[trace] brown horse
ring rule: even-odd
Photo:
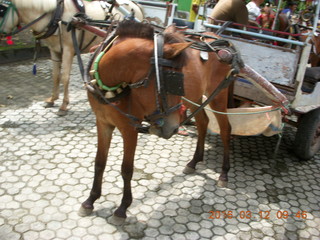
[[[173,89],[167,89],[164,94],[157,90],[158,80],[153,73],[151,62],[159,65],[164,64],[163,69],[175,70],[175,75],[179,75],[177,71],[182,70],[184,77],[184,89],[185,97],[196,103],[201,103],[203,94],[210,95],[217,87],[230,74],[234,61],[225,56],[224,52],[208,52],[208,60],[201,60],[199,50],[187,48],[191,44],[184,41],[184,35],[176,32],[174,27],[170,27],[164,31],[163,59],[152,58],[156,44],[154,45],[153,28],[146,24],[125,22],[119,25],[116,33],[117,39],[106,47],[105,53],[98,64],[99,76],[103,84],[99,84],[100,88],[104,86],[126,86],[128,83],[131,88],[130,92],[116,102],[104,104],[110,102],[102,95],[108,96],[110,88],[98,96],[89,93],[89,100],[96,117],[98,136],[98,146],[95,161],[95,173],[93,185],[89,198],[83,202],[79,211],[80,215],[89,215],[93,210],[93,204],[101,195],[101,185],[112,134],[115,127],[119,129],[124,141],[124,152],[121,172],[124,182],[123,198],[121,204],[114,214],[115,219],[126,219],[126,210],[132,203],[131,182],[133,171],[133,165],[138,133],[136,126],[144,119],[150,121],[150,132],[166,139],[176,133],[181,120],[181,111],[177,111],[177,107],[182,97],[167,93]],[[195,117],[198,134],[198,140],[195,153],[192,160],[188,163],[185,172],[189,173],[194,171],[198,162],[203,160],[205,139],[207,130],[208,118],[202,109]],[[219,178],[219,185],[225,185],[227,181],[227,174],[230,167],[229,162],[229,147],[231,127],[226,115],[216,115],[221,129],[221,136],[224,146],[224,156],[222,172]],[[227,88],[223,88],[210,104],[211,108],[220,111],[226,111],[228,94]],[[183,103],[194,112],[198,108],[189,103]],[[202,37],[203,41],[214,41],[210,38]],[[163,113],[163,109],[171,109],[167,113]],[[170,82],[174,79],[165,79],[164,82]],[[212,32],[206,35],[213,36]],[[202,46],[207,44],[202,41]],[[181,66],[181,60],[185,62]],[[162,74],[166,78],[168,74]],[[112,90],[113,93],[119,90]],[[168,64],[169,59],[172,63]],[[93,87],[98,86],[94,83]]]

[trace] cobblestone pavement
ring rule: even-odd
[[[88,196],[93,178],[93,164],[96,148],[96,136],[95,121],[82,86],[78,68],[75,65],[71,78],[71,101],[69,114],[65,117],[58,117],[55,113],[59,108],[46,109],[42,107],[43,99],[49,96],[52,84],[50,80],[50,64],[48,60],[40,60],[38,64],[38,76],[31,76],[32,61],[0,66],[0,226],[0,240],[70,239],[145,239],[316,239],[320,239],[320,153],[308,162],[300,162],[290,152],[295,130],[286,126],[283,136],[283,141],[276,159],[272,157],[277,140],[276,136],[267,138],[262,136],[233,138],[231,158],[232,166],[229,176],[229,185],[225,188],[217,188],[216,183],[221,170],[222,154],[222,145],[218,135],[207,136],[205,160],[192,175],[183,175],[182,170],[194,153],[196,140],[194,127],[188,126],[189,136],[173,136],[169,141],[147,134],[140,134],[135,161],[135,171],[132,183],[134,200],[128,211],[128,218],[123,225],[117,226],[110,223],[110,217],[120,202],[122,194],[122,179],[120,173],[122,154],[122,141],[119,132],[115,132],[105,174],[101,198],[97,200],[93,214],[87,217],[80,217],[77,213],[81,203]]]

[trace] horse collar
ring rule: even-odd
[[[118,101],[121,98],[129,94],[130,88],[128,83],[124,82],[111,87],[108,86],[103,83],[100,77],[99,70],[99,64],[101,60],[105,53],[109,50],[113,43],[117,38],[119,36],[111,36],[113,37],[109,40],[111,41],[106,41],[95,53],[91,58],[95,58],[92,65],[93,70],[92,68],[89,72],[90,78],[91,79],[90,83],[91,87],[94,87],[99,89],[103,94],[104,98],[105,98],[110,102]]]

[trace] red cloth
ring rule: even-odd
[[[7,42],[8,45],[13,45],[14,44],[12,40],[12,36],[8,36],[7,38],[6,36]]]

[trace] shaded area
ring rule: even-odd
[[[50,67],[51,63],[46,60],[41,59],[37,63],[38,72],[37,75],[33,75],[32,72],[33,65],[32,61],[22,61],[5,65],[0,65],[0,74],[1,78],[0,83],[0,112],[7,108],[21,108],[29,106],[34,101],[39,101],[44,99],[49,96],[51,89],[52,84]]]

